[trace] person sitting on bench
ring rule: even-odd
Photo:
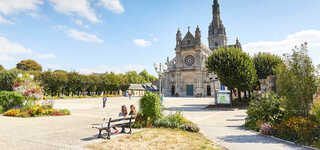
[[[127,106],[123,105],[121,107],[121,112],[119,113],[119,117],[123,117],[123,118],[127,116],[128,112],[126,107]],[[116,131],[113,133],[117,134],[118,132],[117,128],[115,127],[112,128]]]
[[[132,116],[133,116],[134,119],[136,115],[137,115],[135,106],[134,105],[130,105],[130,111],[129,115]]]

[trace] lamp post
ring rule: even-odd
[[[209,77],[210,81],[213,81],[214,95],[215,101],[215,105],[217,101],[217,94],[216,85],[216,81],[218,81],[218,77],[214,74],[210,74]]]
[[[162,77],[166,70],[167,70],[167,66],[163,64],[154,63],[154,66],[155,70],[159,77],[159,83],[160,81],[159,85],[159,89],[160,101],[161,105],[163,105],[163,100],[162,85]]]

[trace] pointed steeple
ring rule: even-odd
[[[218,2],[218,0],[214,0],[213,2],[214,4],[212,5],[213,13],[213,18],[211,23],[209,26],[209,38],[208,36],[209,44],[209,48],[212,50],[219,48],[217,47],[222,47],[226,46],[227,40],[225,28],[222,22],[220,14],[220,6]]]
[[[216,16],[214,15],[219,16],[220,16],[220,7],[218,1],[219,0],[214,0],[213,9],[213,16]]]

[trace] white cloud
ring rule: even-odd
[[[0,17],[0,24],[13,24],[13,22],[12,22],[9,20],[8,20],[5,18],[1,16]]]
[[[15,58],[8,55],[2,54],[0,56],[0,62],[14,62],[15,60]]]
[[[4,37],[0,37],[0,54],[28,54],[32,53],[32,50],[28,48],[26,48],[21,45],[20,44],[9,41],[8,39]]]
[[[75,20],[75,22],[76,24],[85,28],[89,28],[89,26],[84,24],[81,20]]]
[[[6,15],[13,13],[26,11],[30,10],[34,10],[38,9],[38,5],[39,5],[43,4],[43,0],[0,0],[0,12]]]
[[[56,55],[51,53],[47,53],[49,54],[42,54],[38,55],[38,58],[41,59],[52,59],[56,58]]]
[[[101,65],[97,67],[93,68],[84,68],[79,70],[79,72],[83,74],[100,73],[110,72],[119,73],[124,73],[130,71],[135,71],[140,72],[146,68],[146,67],[142,65],[128,64],[130,65],[120,66],[113,66]]]
[[[86,33],[87,32],[82,32],[74,29],[70,29],[66,31],[69,37],[74,38],[72,39],[83,41],[88,42],[103,43],[104,41],[96,36],[97,35]]]
[[[308,42],[308,47],[311,48],[318,46],[320,46],[320,30],[303,30],[303,31],[288,35],[284,40],[276,41],[265,41],[253,42],[243,45],[243,49],[251,54],[257,53],[260,52],[269,52],[280,55],[284,53],[289,53],[294,46],[299,45],[305,42]]]
[[[143,39],[136,39],[132,41],[134,42],[133,43],[138,46],[143,47],[147,47],[152,45],[153,44],[149,41],[147,41]]]
[[[94,11],[95,10],[90,7],[90,0],[48,0],[54,5],[54,9],[59,12],[65,14],[70,15],[75,14],[85,18],[94,23],[99,23],[100,21],[97,17]]]
[[[115,13],[123,13],[125,10],[122,5],[120,1],[121,0],[101,0],[99,4],[104,6],[105,9],[106,7],[106,9],[111,11]]]

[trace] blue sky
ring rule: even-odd
[[[203,43],[207,45],[207,30],[212,17],[212,0],[0,0],[0,63],[8,69],[13,68],[21,59],[35,59],[46,69],[56,69],[75,70],[84,73],[112,71],[118,73],[133,70],[140,71],[145,68],[154,75],[153,62],[164,62],[167,56],[174,57],[175,37],[177,28],[181,28],[184,35],[189,25],[193,33],[197,25],[201,27]],[[223,22],[227,30],[228,43],[234,43],[236,38],[239,37],[245,51],[253,54],[262,51],[278,54],[289,52],[294,46],[305,41],[309,42],[309,53],[315,65],[320,63],[320,11],[320,0],[258,0],[220,0],[221,13]]]

